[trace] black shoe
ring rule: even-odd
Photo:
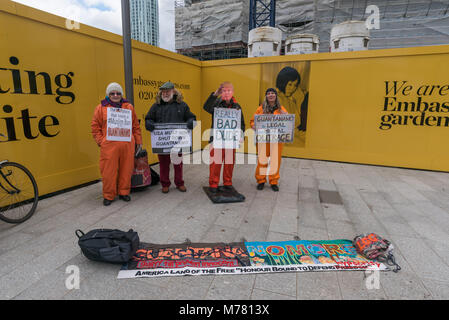
[[[113,201],[113,200],[104,199],[103,201],[103,205],[105,206],[109,206]]]
[[[214,194],[216,194],[218,192],[218,188],[209,187],[209,191]]]
[[[131,199],[129,195],[119,195],[119,199],[120,199],[126,202],[129,202]]]
[[[264,188],[264,184],[266,183],[259,183],[257,186],[257,190],[263,190]]]
[[[223,186],[223,189],[228,190],[232,190],[233,188],[233,186],[231,185],[230,185]]]
[[[276,192],[280,191],[279,190],[279,189],[278,185],[271,185],[272,190]]]

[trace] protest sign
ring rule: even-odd
[[[270,114],[262,114],[260,115],[255,115],[255,143],[284,143],[293,142],[294,130],[295,118],[295,114],[282,114],[278,115]]]
[[[106,139],[109,141],[131,141],[132,127],[132,111],[128,109],[116,108],[109,107],[107,110],[107,134]]]
[[[161,124],[155,123],[155,129],[151,132],[151,136],[152,152],[155,154],[166,154],[184,152],[191,152],[192,144],[192,135],[191,130],[187,129],[186,123],[167,123]]]
[[[214,135],[213,146],[214,148],[223,149],[238,149],[240,146],[240,140],[242,139],[241,122],[241,110],[228,108],[215,108],[214,111],[213,137]]]

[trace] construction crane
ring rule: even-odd
[[[270,25],[268,26],[275,27],[276,0],[250,0],[249,25],[249,30],[263,26]]]

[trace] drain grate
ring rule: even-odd
[[[319,190],[319,198],[321,203],[343,205],[343,203],[340,195],[338,191]]]

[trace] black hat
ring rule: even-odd
[[[276,89],[272,88],[268,88],[265,93],[266,96],[268,92],[274,92],[276,95],[277,97],[277,93]]]

